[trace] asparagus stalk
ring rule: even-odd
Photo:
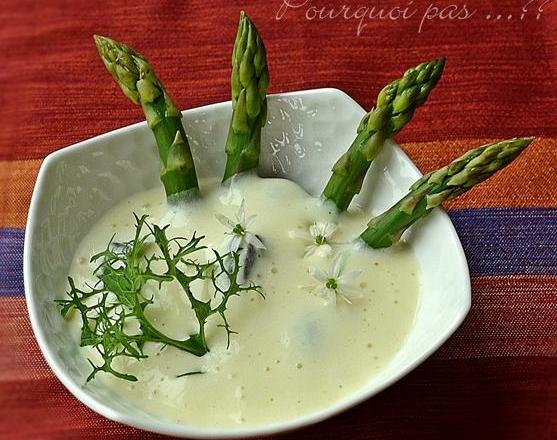
[[[231,87],[233,111],[225,148],[227,159],[223,181],[224,181],[236,174],[258,167],[261,141],[261,128],[267,123],[267,104],[266,95],[269,79],[265,48],[256,28],[242,10],[232,56],[232,64]]]
[[[531,143],[534,138],[530,137],[512,139],[485,145],[469,151],[443,168],[428,173],[412,185],[408,194],[388,210],[370,221],[367,228],[360,236],[362,240],[372,248],[381,248],[388,247],[399,241],[405,230],[418,220],[428,215],[435,207],[464,193],[477,184],[483,181],[510,163]]]
[[[445,62],[445,57],[437,60],[429,61],[407,70],[402,77],[392,82],[382,89],[377,98],[376,106],[364,116],[357,129],[357,136],[346,153],[342,155],[332,168],[333,173],[323,192],[323,197],[332,200],[340,211],[346,210],[354,196],[360,192],[364,178],[371,163],[376,157],[385,141],[399,132],[412,118],[416,108],[422,105],[442,75]]]
[[[184,128],[181,121],[181,113],[165,90],[163,85],[156,76],[152,68],[145,58],[127,46],[109,38],[95,35],[94,39],[100,56],[106,67],[127,97],[136,104],[142,106],[148,125],[154,134],[158,148],[161,163],[160,176],[168,199],[182,195],[185,191],[198,189],[198,182],[190,149]]]

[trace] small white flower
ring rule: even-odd
[[[329,270],[324,271],[312,266],[309,268],[309,272],[318,282],[318,284],[309,288],[311,292],[328,300],[335,299],[339,297],[351,305],[352,300],[362,296],[361,292],[354,288],[352,284],[361,272],[359,271],[345,272],[346,260],[346,254],[340,252],[334,259]]]
[[[243,199],[235,217],[236,222],[221,214],[217,214],[215,215],[218,221],[226,227],[230,229],[230,231],[225,233],[226,235],[223,245],[228,252],[236,252],[239,248],[251,245],[257,249],[265,249],[265,245],[261,241],[256,235],[249,231],[249,229],[255,221],[256,215],[252,215],[246,218],[245,209],[245,202]]]
[[[329,256],[332,252],[331,244],[335,244],[331,240],[331,238],[337,230],[337,225],[331,223],[318,221],[311,225],[308,231],[291,230],[288,235],[292,238],[297,238],[309,243],[304,250],[304,257],[308,257],[317,254],[318,256],[325,257]]]

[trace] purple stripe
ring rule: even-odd
[[[0,228],[0,296],[15,296],[24,294],[23,275],[23,255],[24,229],[8,228]]]
[[[482,208],[474,209],[455,210],[448,212],[461,239],[468,260],[471,276],[524,274],[527,275],[557,275],[557,209],[533,208],[524,209],[506,208]],[[22,267],[24,230],[13,228],[0,228],[0,296],[24,295]]]
[[[490,275],[510,275],[514,274],[537,275],[557,275],[557,209],[551,208],[482,208],[480,209],[467,209],[450,211],[449,214],[454,224],[466,253],[471,274],[475,276]]]

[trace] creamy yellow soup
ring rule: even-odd
[[[296,184],[286,180],[246,176],[235,180],[230,188],[210,184],[203,192],[203,198],[168,209],[162,187],[134,195],[111,210],[95,225],[79,246],[69,273],[79,287],[93,282],[91,256],[103,250],[112,236],[121,241],[131,239],[134,232],[133,214],[149,214],[149,221],[162,226],[169,224],[168,236],[190,236],[194,231],[205,236],[204,244],[222,250],[229,229],[215,216],[221,214],[234,220],[242,200],[246,216],[256,215],[249,231],[261,238],[266,249],[260,251],[248,277],[263,288],[265,299],[253,291],[230,299],[227,318],[234,332],[227,349],[227,336],[216,316],[206,327],[210,352],[201,358],[171,347],[161,350],[160,344],[148,343],[144,349],[149,358],[140,361],[117,359],[114,366],[138,377],[138,382],[129,382],[100,372],[89,386],[108,386],[143,409],[166,419],[201,427],[254,426],[296,418],[336,403],[367,384],[393,357],[404,342],[414,320],[419,293],[417,266],[412,250],[404,246],[383,250],[371,250],[354,242],[368,219],[367,214],[353,212],[339,215],[331,207],[308,195]],[[165,283],[160,291],[148,285],[146,295],[154,295],[154,304],[147,307],[147,314],[156,327],[169,336],[180,340],[197,331],[196,322],[186,297],[177,284]],[[337,294],[326,287],[320,278],[330,275],[333,264],[345,260],[345,267],[340,275],[344,281]],[[315,244],[310,233],[317,225],[328,230],[327,246]],[[70,323],[78,340],[80,323],[76,316]],[[96,359],[93,349],[83,348],[84,356]],[[199,375],[176,377],[187,371],[203,371]]]

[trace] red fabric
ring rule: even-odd
[[[478,10],[470,20],[427,20],[419,33],[420,19],[430,4],[449,6],[449,1],[414,0],[412,6],[419,11],[410,20],[368,20],[361,36],[355,36],[359,21],[341,19],[308,20],[305,14],[312,5],[319,8],[408,5],[408,1],[314,0],[275,19],[283,0],[263,0],[247,2],[187,0],[179,1],[63,1],[3,0],[0,12],[0,227],[20,228],[24,225],[37,161],[58,148],[143,119],[140,110],[125,100],[106,72],[95,51],[91,34],[100,33],[126,42],[147,56],[181,109],[229,99],[230,54],[239,12],[244,7],[260,30],[268,50],[272,92],[336,86],[369,108],[380,87],[417,62],[443,55],[448,56],[445,75],[427,103],[397,138],[424,172],[447,161],[453,154],[482,140],[532,134],[543,139],[523,156],[521,165],[496,181],[500,185],[486,187],[455,202],[458,209],[486,206],[556,207],[557,131],[556,117],[557,99],[557,4],[540,0],[469,0],[466,7]],[[513,439],[551,439],[557,437],[557,278],[555,274],[529,276],[519,275],[478,277],[473,280],[473,308],[466,322],[436,354],[396,385],[350,411],[325,422],[279,438],[413,439],[482,438]],[[0,298],[0,439],[152,439],[160,437],[104,420],[73,398],[51,373],[35,343],[22,296]],[[522,173],[529,176],[525,186],[513,185]],[[547,240],[554,240],[555,231],[547,230]],[[302,4],[304,0],[287,0],[291,4]]]
[[[0,14],[1,32],[0,45],[3,61],[0,79],[2,89],[0,159],[39,158],[56,149],[142,119],[141,110],[123,101],[115,84],[108,81],[104,67],[98,58],[92,39],[94,32],[127,42],[147,56],[181,109],[229,99],[230,55],[240,8],[245,8],[258,26],[267,46],[271,73],[270,93],[320,87],[339,87],[367,108],[373,103],[379,88],[416,63],[442,55],[448,56],[446,69],[440,85],[409,127],[397,139],[402,142],[478,137],[491,138],[526,133],[548,136],[557,135],[555,120],[557,67],[555,25],[557,4],[548,4],[540,20],[536,20],[534,2],[530,13],[520,20],[522,0],[473,0],[467,3],[470,8],[478,8],[476,15],[467,21],[430,20],[418,34],[419,14],[406,21],[370,21],[360,37],[356,37],[357,20],[306,20],[303,8],[290,10],[279,21],[275,14],[284,0],[264,0],[245,2],[191,0],[185,1],[119,1],[105,2],[82,0],[38,2],[34,0],[4,0]],[[345,5],[407,4],[403,1],[372,2],[359,0],[308,0],[308,4],[329,7]],[[502,14],[514,13],[515,19],[494,21],[480,18],[495,12]],[[413,1],[423,14],[431,1]],[[300,4],[305,0],[287,0],[292,4]]]

